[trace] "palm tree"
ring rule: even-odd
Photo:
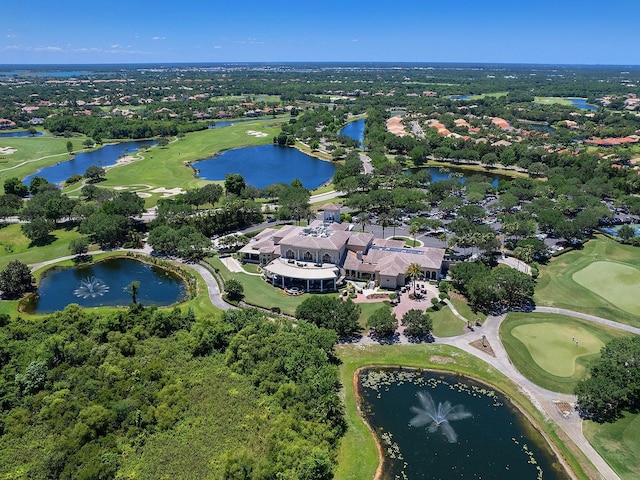
[[[131,296],[132,300],[132,304],[137,305],[137,294],[139,290],[140,286],[140,282],[138,281],[133,281],[126,287],[127,293]]]
[[[414,294],[415,292],[415,285],[416,279],[422,275],[423,274],[421,265],[417,263],[411,263],[408,267],[406,273],[406,275],[412,279]]]
[[[409,230],[409,234],[413,237],[413,245],[415,248],[416,244],[416,237],[420,230],[420,226],[416,223],[412,223],[410,226]]]
[[[392,219],[393,225],[393,235],[395,238],[396,232],[397,221],[401,218],[399,210],[395,208],[393,208],[390,212],[390,218]]]
[[[382,228],[382,236],[384,239],[385,235],[384,237],[385,228],[391,225],[391,222],[388,214],[382,212],[379,216],[379,224]]]
[[[369,219],[369,217],[367,213],[362,212],[356,216],[356,222],[361,224],[362,228],[362,231],[365,232],[365,225],[369,225],[370,224]]]

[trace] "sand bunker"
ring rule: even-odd
[[[0,147],[0,155],[9,155],[14,153],[18,150],[17,149],[10,147]]]
[[[136,195],[142,198],[150,198],[152,195],[148,193],[144,192],[136,192]]]
[[[116,165],[125,165],[131,163],[134,159],[135,161],[135,157],[130,155],[125,156],[121,157],[116,161]]]
[[[267,137],[268,135],[268,134],[264,132],[260,132],[251,130],[249,130],[245,131],[246,134],[259,138]]]
[[[185,193],[185,191],[181,188],[177,187],[172,189],[167,189],[163,187],[160,187],[150,191],[153,193],[161,193],[163,197],[167,197],[174,196],[176,195]]]

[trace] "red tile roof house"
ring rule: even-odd
[[[599,139],[597,138],[584,140],[585,144],[605,147],[614,146],[622,144],[633,143],[638,143],[640,140],[640,136],[636,135],[628,135],[630,136],[619,138],[615,138]]]
[[[497,127],[503,130],[510,130],[514,128],[505,120],[501,118],[497,117],[491,117],[491,122]]]
[[[0,118],[0,129],[11,129],[16,127],[16,123],[13,121],[8,119]]]

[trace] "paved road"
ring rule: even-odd
[[[364,174],[372,174],[373,172],[373,167],[371,162],[372,162],[371,158],[363,153],[359,153],[359,157],[363,165]]]

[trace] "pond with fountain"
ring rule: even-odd
[[[557,480],[570,478],[545,440],[527,419],[503,394],[469,378],[439,372],[394,368],[371,368],[359,370],[358,385],[363,415],[375,433],[384,453],[383,478],[438,479],[474,478],[483,480],[513,478],[539,480]]]
[[[69,304],[75,303],[83,307],[114,306],[128,306],[132,301],[129,285],[135,281],[139,282],[139,289],[137,293],[137,301],[144,305],[168,306],[187,299],[187,287],[184,281],[176,274],[160,267],[129,258],[111,258],[94,264],[65,268],[52,268],[42,275],[38,288],[38,293],[26,307],[28,313],[45,314],[64,309]]]

